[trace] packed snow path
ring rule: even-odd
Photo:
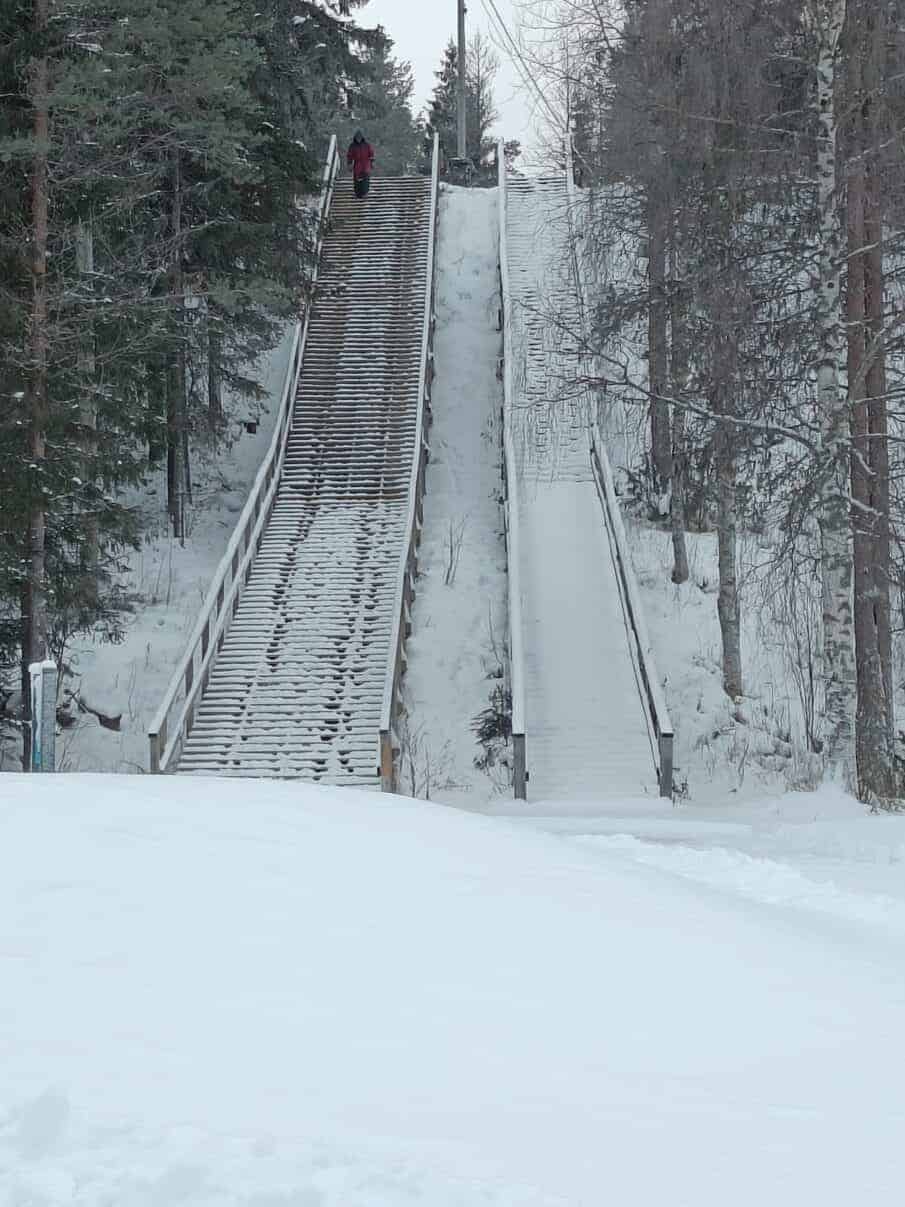
[[[431,181],[425,177],[376,180],[366,203],[355,201],[349,180],[336,186],[283,474],[275,506],[239,608],[217,659],[178,767],[181,772],[290,777],[345,784],[378,785],[378,727],[392,632],[392,613],[401,552],[405,541],[408,497],[416,431],[430,230]]]
[[[518,468],[526,696],[527,757],[531,798],[620,797],[658,793],[655,760],[633,662],[602,509],[591,469],[587,407],[581,391],[574,386],[579,318],[576,289],[570,267],[568,200],[565,176],[510,180],[507,187],[507,236],[513,328],[514,435]]]

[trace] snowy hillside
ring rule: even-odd
[[[140,778],[10,777],[6,781],[0,865],[0,1069],[0,1202],[11,1207],[290,1207],[353,1207],[653,1204],[705,1207],[898,1202],[905,1173],[901,1073],[904,1050],[905,828],[899,819],[858,817],[854,804],[808,797],[810,808],[836,817],[816,827],[787,806],[773,834],[774,861],[732,852],[733,828],[697,821],[694,854],[663,830],[660,843],[631,837],[632,824],[612,806],[608,834],[573,816],[568,837],[396,798],[287,785]],[[815,894],[783,892],[775,866],[805,883],[818,834],[825,862],[853,872],[830,911]]]

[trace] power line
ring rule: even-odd
[[[538,98],[556,124],[561,126],[565,124],[562,119],[555,111],[543,93],[525,61],[520,49],[497,6],[495,0],[481,0],[483,6],[494,27],[511,49],[509,55],[526,85],[535,92]]]
[[[493,26],[508,44],[511,49],[508,53],[524,82],[537,96],[556,126],[565,130],[567,122],[553,108],[541,89],[528,66],[520,49],[497,6],[496,0],[481,0],[482,5]]]

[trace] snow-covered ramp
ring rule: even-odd
[[[576,385],[580,307],[571,258],[568,188],[565,174],[533,179],[515,177],[505,183],[505,237],[508,266],[512,356],[510,409],[516,480],[508,486],[517,506],[520,536],[515,581],[520,592],[528,766],[531,798],[623,797],[658,794],[657,755],[616,560],[592,464],[588,407],[583,389]]]

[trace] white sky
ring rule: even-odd
[[[356,15],[357,22],[366,27],[382,24],[395,43],[394,53],[397,58],[410,61],[414,69],[416,81],[416,108],[422,108],[432,93],[435,82],[434,72],[439,68],[444,48],[450,37],[455,36],[457,24],[457,0],[371,0]],[[508,139],[519,138],[525,145],[532,142],[532,99],[520,79],[516,68],[499,43],[499,39],[493,39],[501,64],[496,89],[496,100],[501,116],[496,133]],[[491,33],[491,22],[481,0],[468,0],[468,16],[469,32]],[[514,34],[516,26],[514,0],[496,0],[497,8]]]

